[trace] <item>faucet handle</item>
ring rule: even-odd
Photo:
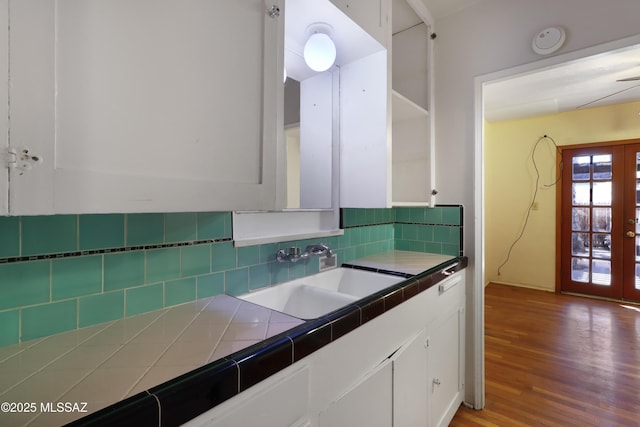
[[[287,255],[290,257],[299,257],[301,254],[301,249],[298,247],[289,247],[287,250]]]
[[[276,259],[278,262],[291,261],[295,262],[299,260],[302,255],[299,247],[290,247],[286,249],[279,249],[276,255]]]

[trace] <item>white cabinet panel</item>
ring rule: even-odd
[[[392,425],[392,362],[387,359],[333,403],[319,415],[319,427],[350,427],[354,426],[387,427]]]
[[[9,35],[8,30],[8,0],[0,0],[0,84],[0,164],[3,164],[0,168],[0,215],[6,215],[8,212],[8,170],[4,168],[5,157],[8,146],[8,109],[9,105],[8,90],[8,39]]]
[[[282,94],[277,89],[282,76],[283,19],[269,17],[268,9],[280,0],[221,1],[193,0],[70,0],[58,1],[26,0],[11,4],[11,146],[26,146],[44,158],[44,163],[23,176],[12,176],[11,213],[186,211],[193,210],[275,209],[277,109]]]
[[[369,62],[361,72],[357,67],[341,68],[341,207],[372,208],[399,206],[435,206],[435,139],[433,114],[428,111],[433,106],[433,43],[426,23],[396,30],[384,19],[387,8],[401,3],[381,1],[374,6],[367,4],[368,12],[364,12],[365,3],[355,0],[331,0],[386,47],[387,51],[379,56],[377,63]],[[404,9],[415,15],[416,21],[421,20],[407,4]],[[380,20],[374,16],[380,4]],[[386,33],[385,37],[378,36],[380,31]]]
[[[346,65],[341,69],[340,96],[340,206],[366,208],[385,207],[390,205],[391,175],[391,147],[387,132],[389,128],[387,108],[390,97],[388,90],[387,51],[383,50]]]
[[[439,284],[439,294],[438,299],[443,307],[442,312],[429,326],[429,354],[428,359],[429,381],[429,398],[430,426],[435,427],[447,426],[462,402],[464,386],[464,329],[465,325],[464,308],[464,273],[460,272]]]
[[[427,352],[426,339],[426,331],[422,330],[403,346],[392,356],[393,366],[393,427],[414,427],[427,426],[428,420]]]

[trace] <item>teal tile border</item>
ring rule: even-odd
[[[0,236],[3,236],[0,239],[0,258],[16,257],[20,255],[20,217],[0,217]]]
[[[0,346],[15,344],[25,340],[114,320],[222,293],[237,295],[319,272],[317,257],[294,263],[278,263],[274,257],[279,248],[293,246],[305,247],[319,239],[307,239],[236,248],[231,239],[231,212],[205,212],[190,214],[152,214],[65,215],[48,217],[0,217],[0,230],[4,234],[0,246]],[[341,263],[395,249],[461,255],[463,229],[461,206],[439,206],[430,208],[341,209],[342,235],[320,239],[331,247]],[[68,234],[59,236],[62,242],[34,242],[58,233],[48,229],[57,225]],[[20,242],[26,237],[31,240],[24,252]],[[63,252],[39,253],[46,250]]]
[[[97,214],[92,215],[79,215],[79,249],[84,250],[106,248],[115,248],[124,246],[125,242],[125,219],[123,214]]]
[[[78,250],[78,215],[54,215],[52,216],[42,216],[22,217],[21,239],[22,243],[22,251],[21,255],[32,255],[70,252]]]

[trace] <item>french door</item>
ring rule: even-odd
[[[561,220],[561,290],[626,300],[640,301],[640,143],[625,144],[563,150],[562,159]]]

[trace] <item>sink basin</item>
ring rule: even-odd
[[[401,277],[348,268],[337,268],[287,282],[239,296],[241,299],[275,310],[303,319],[311,319],[319,317],[399,282],[405,280]]]

